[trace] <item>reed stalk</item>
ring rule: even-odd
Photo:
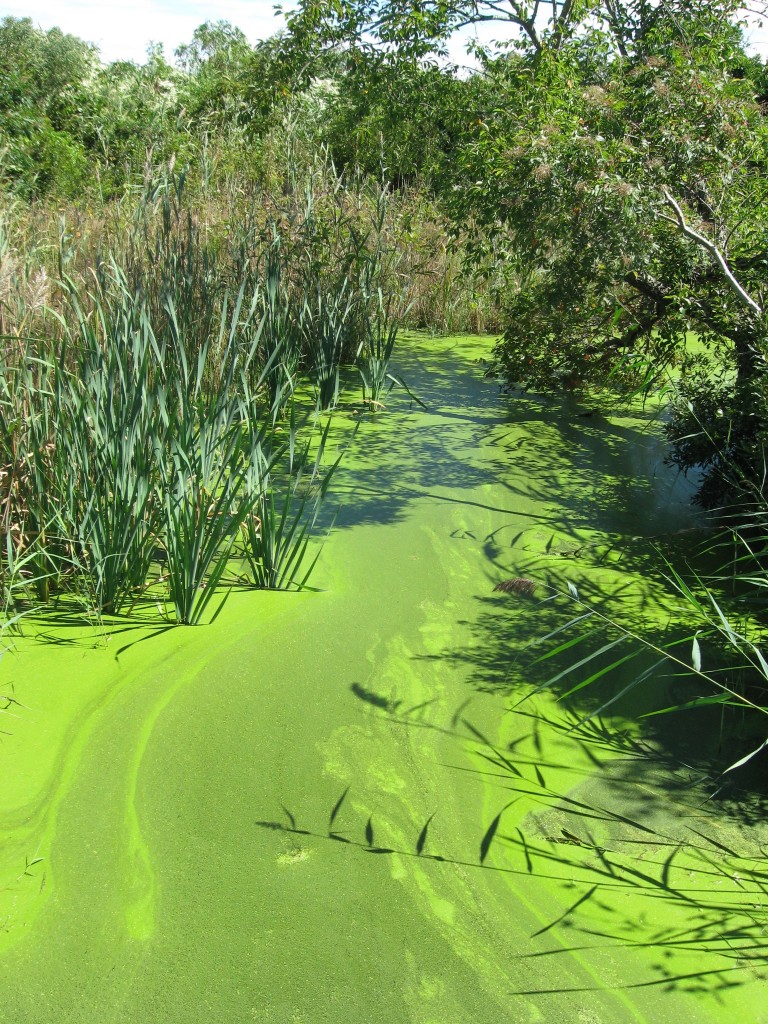
[[[288,455],[287,466],[281,474],[275,458],[276,470],[263,470],[261,479],[252,481],[259,496],[252,513],[242,522],[240,552],[246,567],[246,579],[253,586],[264,589],[305,589],[319,556],[319,551],[307,566],[305,559],[318,515],[332,477],[340,462],[342,454],[327,468],[322,467],[331,423],[329,419],[321,433],[312,459],[313,440],[311,435],[297,456],[294,406],[291,410],[289,444],[282,447],[282,456]],[[282,494],[277,479],[283,477]]]

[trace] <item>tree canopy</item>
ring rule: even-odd
[[[505,295],[506,327],[494,364],[509,384],[554,391],[595,386],[627,390],[649,388],[672,371],[677,400],[670,430],[679,464],[708,466],[710,500],[720,500],[726,474],[753,480],[760,475],[768,429],[766,274],[768,255],[768,75],[760,61],[745,54],[741,34],[742,7],[732,0],[302,0],[287,17],[288,31],[252,47],[239,29],[223,21],[201,25],[171,64],[156,47],[142,66],[121,61],[104,67],[92,45],[57,31],[41,32],[27,18],[0,22],[0,141],[5,153],[3,179],[19,196],[74,195],[95,183],[108,197],[138,178],[149,160],[204,164],[213,139],[218,161],[254,165],[286,128],[308,148],[325,149],[338,165],[385,177],[395,187],[425,182],[463,240],[470,236],[477,270],[493,260],[513,283]],[[463,77],[444,59],[452,34],[464,25],[498,24],[498,44],[478,53],[480,67]]]
[[[503,45],[512,40],[519,51],[539,55],[546,51],[556,51],[573,39],[595,39],[624,57],[639,54],[664,26],[675,25],[684,31],[695,23],[706,31],[717,33],[730,27],[744,7],[735,0],[329,0],[302,0],[288,16],[289,31],[297,42],[381,48],[417,56],[445,52],[447,42],[455,32],[465,27],[491,23],[498,24]]]
[[[718,501],[728,486],[724,477],[753,481],[759,474],[768,419],[766,415],[766,262],[768,258],[768,147],[761,66],[747,57],[741,44],[740,5],[730,0],[571,0],[549,4],[490,0],[303,0],[289,24],[298,45],[311,36],[325,45],[380,52],[390,60],[419,60],[445,51],[446,40],[460,27],[494,20],[517,31],[485,58],[483,104],[456,146],[456,172],[445,198],[457,222],[476,228],[477,252],[501,246],[517,269],[517,286],[508,298],[506,335],[497,350],[496,366],[510,383],[553,390],[601,384],[626,388],[648,387],[675,365],[683,368],[672,432],[675,456],[684,467],[705,463],[710,501]]]

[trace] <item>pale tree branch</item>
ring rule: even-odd
[[[720,269],[729,285],[743,305],[759,316],[763,316],[763,309],[747,292],[733,274],[724,255],[714,243],[691,227],[686,221],[681,207],[666,189],[662,189],[665,200],[674,212],[674,218],[661,214],[662,218],[674,224],[680,229],[684,236],[693,241],[707,252]]]

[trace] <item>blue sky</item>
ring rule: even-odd
[[[162,43],[169,58],[178,45],[189,41],[196,27],[207,20],[226,20],[240,28],[252,43],[274,34],[283,22],[273,14],[273,0],[221,0],[214,2],[199,0],[10,0],[0,0],[0,16],[29,17],[41,28],[47,29],[55,26],[99,45],[103,61],[122,59],[143,61],[149,42]],[[768,25],[753,28],[753,44],[765,59],[768,55]],[[464,43],[458,39],[451,56],[459,62],[464,51]],[[484,37],[489,40],[498,32],[499,26],[488,26]]]

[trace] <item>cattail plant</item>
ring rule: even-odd
[[[261,301],[262,318],[260,328],[259,364],[263,373],[271,407],[275,416],[279,415],[292,395],[302,356],[302,335],[296,299],[285,283],[281,261],[280,236],[276,233],[273,241],[266,253]]]
[[[247,379],[247,367],[240,358],[238,333],[242,326],[243,295],[242,290],[232,310],[228,330],[222,313],[218,349],[221,365],[217,385],[203,388],[211,346],[204,344],[194,363],[189,360],[173,306],[169,302],[168,313],[173,329],[173,364],[178,371],[159,389],[167,443],[159,453],[160,471],[158,498],[161,506],[162,540],[166,555],[166,568],[170,597],[177,623],[198,624],[225,572],[241,524],[248,518],[259,498],[259,489],[247,486],[254,476],[261,477],[269,467],[264,442],[269,425],[267,417],[260,417],[254,396],[237,390]]]
[[[37,356],[28,344],[18,364],[4,367],[0,377],[0,498],[2,505],[0,524],[5,550],[5,566],[8,571],[23,558],[27,577],[38,601],[48,601],[52,585],[60,571],[63,552],[59,528],[59,474],[56,467],[55,426],[54,365],[48,360]]]
[[[246,517],[241,526],[241,554],[246,570],[245,580],[256,587],[266,589],[304,589],[315,566],[319,553],[307,564],[305,560],[316,520],[331,479],[342,457],[342,452],[328,468],[322,468],[331,423],[330,418],[321,432],[312,457],[314,427],[302,449],[297,454],[295,408],[292,404],[287,451],[283,443],[281,455],[287,456],[287,464],[281,470],[275,458],[272,470],[261,467],[261,475],[251,474],[251,489],[259,495],[250,515]],[[274,451],[275,438],[273,434],[270,447]]]
[[[71,543],[73,560],[80,574],[86,574],[97,611],[119,612],[128,598],[143,587],[149,570],[158,531],[155,452],[163,443],[163,421],[159,413],[157,387],[158,342],[141,297],[131,293],[121,272],[113,266],[114,278],[110,296],[96,296],[93,314],[85,313],[73,282],[67,282],[75,317],[76,328],[66,333],[56,377],[56,446],[63,471],[61,513]],[[73,369],[67,368],[67,348],[72,350]]]
[[[310,376],[316,390],[319,409],[328,410],[337,404],[339,392],[339,371],[344,345],[346,324],[353,308],[353,298],[346,280],[336,292],[323,291],[318,281],[311,286],[304,300],[301,318],[301,328],[310,365]]]

